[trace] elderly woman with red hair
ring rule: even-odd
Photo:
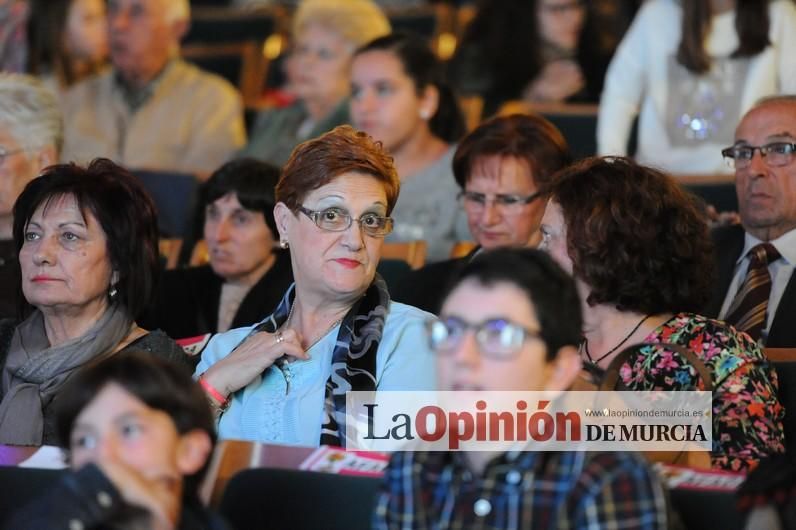
[[[394,226],[390,214],[398,198],[399,180],[390,156],[368,135],[343,125],[322,136],[298,146],[284,168],[277,186],[275,216],[281,247],[289,249],[295,282],[288,290],[274,313],[255,325],[229,331],[210,339],[197,369],[198,377],[220,415],[219,430],[220,437],[306,445],[344,445],[345,436],[345,395],[347,391],[433,389],[433,362],[424,337],[424,322],[430,315],[418,309],[391,301],[384,280],[376,273],[384,238]]]

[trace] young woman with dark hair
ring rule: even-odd
[[[582,0],[483,0],[477,4],[476,15],[468,27],[452,63],[452,78],[463,93],[478,95],[484,98],[484,114],[488,116],[496,112],[501,104],[509,100],[524,99],[530,102],[559,102],[564,101],[597,102],[614,42],[598,38],[588,3]]]
[[[433,261],[447,258],[455,240],[468,238],[465,230],[456,231],[459,212],[456,200],[457,191],[451,166],[455,143],[465,132],[464,121],[452,90],[442,76],[442,67],[426,43],[417,36],[396,33],[374,40],[356,52],[352,67],[352,87],[351,114],[354,125],[372,135],[381,142],[394,159],[401,181],[401,200],[392,214],[395,221],[394,231],[390,239],[399,241],[423,239],[427,241],[429,259]]]
[[[681,174],[730,172],[722,160],[721,148],[733,142],[733,132],[742,115],[760,98],[774,94],[796,92],[796,65],[791,52],[796,45],[796,6],[789,0],[761,1],[757,0],[653,0],[645,3],[619,47],[608,71],[600,105],[598,125],[598,152],[605,155],[625,155],[633,121],[639,115],[637,158],[640,162]]]
[[[32,74],[40,76],[49,84],[51,89],[58,91],[66,89],[75,83],[96,72],[106,64],[108,57],[107,25],[105,11],[105,2],[101,0],[34,0],[30,2],[31,13],[28,22],[28,71]]]

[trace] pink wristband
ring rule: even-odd
[[[216,401],[218,402],[221,409],[225,409],[229,403],[229,399],[224,397],[219,391],[215,388],[201,375],[198,380],[203,389]]]

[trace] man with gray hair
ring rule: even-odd
[[[704,312],[709,316],[717,316],[749,334],[766,347],[796,347],[796,278],[793,273],[796,262],[796,95],[783,95],[763,99],[747,112],[736,129],[734,144],[721,152],[734,167],[741,225],[722,227],[714,231],[718,277],[711,302]]]
[[[16,249],[12,239],[13,207],[19,194],[28,182],[37,176],[43,168],[57,162],[63,136],[63,124],[56,97],[35,78],[18,74],[0,74],[0,318],[13,317],[16,313],[16,295],[20,281]]]
[[[64,97],[66,132],[63,160],[85,162],[98,156],[111,158],[131,168],[183,172],[206,176],[225,161],[245,143],[245,134],[240,96],[230,84],[217,76],[202,71],[179,58],[179,43],[189,26],[189,0],[108,0],[108,22],[112,69],[77,84]]]

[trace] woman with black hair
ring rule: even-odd
[[[354,125],[381,141],[393,158],[401,180],[401,198],[393,212],[394,230],[388,241],[427,240],[429,260],[436,261],[447,258],[454,241],[468,238],[456,197],[459,191],[452,174],[452,160],[455,149],[454,145],[465,132],[464,121],[452,90],[442,77],[442,67],[424,40],[412,35],[395,33],[372,41],[356,52],[352,67],[352,85],[351,114]]]
[[[476,14],[467,29],[451,66],[452,79],[459,90],[466,95],[480,95],[484,100],[484,116],[491,116],[508,100],[524,99],[530,102],[595,102],[599,99],[604,75],[614,44],[613,40],[597,36],[587,2],[580,0],[506,0],[499,2],[483,0],[477,4]]]
[[[255,323],[274,310],[286,289],[293,281],[289,253],[278,248],[275,235],[277,231],[273,210],[275,203],[274,190],[279,177],[279,170],[267,163],[245,158],[226,163],[213,173],[201,189],[199,220],[208,252],[209,263],[201,266],[166,271],[160,283],[156,303],[145,322],[151,327],[159,327],[174,338],[186,338],[211,333],[221,332]]]
[[[780,93],[796,93],[796,63],[792,55],[796,42],[796,6],[789,0],[762,1],[758,0],[652,0],[644,4],[619,47],[607,73],[598,118],[598,152],[603,155],[625,155],[633,122],[638,114],[638,146],[636,157],[640,163],[682,174],[731,172],[722,159],[721,148],[734,142],[734,130],[744,113],[763,97]]]

